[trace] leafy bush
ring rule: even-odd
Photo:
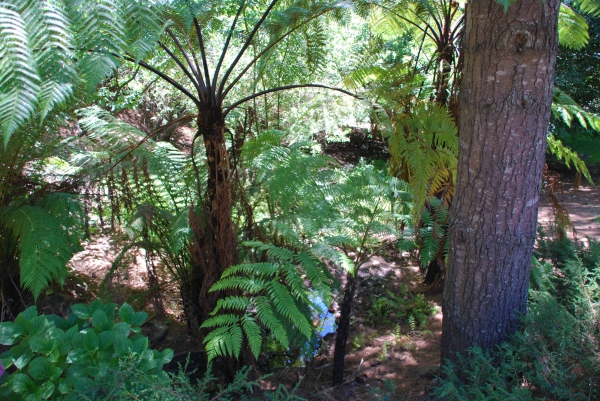
[[[597,382],[600,372],[600,356],[597,351],[600,344],[598,337],[598,306],[600,302],[600,244],[592,239],[588,249],[579,248],[564,240],[553,242],[544,242],[539,248],[542,263],[534,265],[528,315],[523,317],[523,329],[493,352],[485,352],[478,348],[469,349],[467,356],[462,358],[456,366],[446,366],[439,387],[434,390],[433,395],[445,400],[530,400],[536,399],[571,400],[600,399],[600,387]],[[545,258],[552,260],[555,269],[549,269],[550,264]]]
[[[389,289],[385,295],[378,297],[371,295],[371,306],[367,313],[366,322],[374,326],[388,324],[393,321],[398,322],[414,322],[415,327],[411,329],[415,330],[418,322],[418,327],[424,327],[427,323],[428,318],[436,311],[424,298],[424,294],[414,294],[409,291],[406,286],[402,286],[399,295],[393,294]]]
[[[209,368],[203,379],[192,385],[184,369],[180,369],[177,374],[170,375],[167,381],[158,381],[151,375],[146,374],[140,367],[141,358],[139,354],[134,354],[129,357],[121,359],[118,367],[103,370],[95,379],[86,386],[80,386],[61,399],[63,401],[114,401],[137,400],[153,401],[190,400],[198,401],[211,400],[225,400],[240,399],[239,395],[250,392],[259,382],[247,380],[249,369],[243,369],[237,372],[233,382],[225,388],[218,388],[212,383],[215,379]]]
[[[78,304],[71,306],[72,313],[65,319],[55,315],[39,315],[35,306],[28,308],[17,317],[14,322],[0,323],[0,344],[13,346],[0,356],[0,361],[6,370],[14,366],[14,370],[0,386],[0,396],[10,400],[29,400],[52,399],[68,394],[75,390],[93,387],[93,381],[106,375],[106,372],[127,364],[135,367],[136,371],[142,373],[156,383],[169,383],[169,377],[162,369],[163,365],[171,361],[174,352],[169,349],[160,352],[148,348],[148,338],[140,334],[140,325],[146,321],[147,312],[135,312],[131,306],[125,303],[118,310],[119,322],[116,322],[116,304],[112,303],[103,304],[100,300],[94,300],[90,305]],[[135,385],[130,382],[123,382],[124,387]]]

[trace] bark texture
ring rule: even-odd
[[[450,249],[444,293],[442,360],[456,361],[456,354],[476,344],[484,348],[492,348],[518,329],[519,315],[526,312],[530,267],[537,226],[537,214],[543,168],[545,161],[546,136],[551,110],[554,69],[557,46],[557,32],[558,0],[518,0],[506,10],[494,0],[476,0],[467,4],[466,30],[463,40],[464,64],[459,101],[460,113],[459,134],[460,144],[456,190],[450,217]]]

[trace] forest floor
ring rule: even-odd
[[[440,344],[442,316],[441,311],[442,291],[428,291],[422,283],[423,279],[413,255],[391,250],[374,258],[359,271],[360,284],[355,303],[346,359],[345,383],[335,388],[331,386],[334,334],[328,334],[322,340],[316,356],[300,366],[273,366],[274,356],[262,362],[263,372],[272,374],[261,382],[265,389],[273,388],[281,383],[291,388],[300,381],[297,394],[309,400],[370,400],[378,393],[385,392],[390,399],[413,400],[425,400],[439,373]],[[98,233],[84,245],[84,249],[71,260],[72,275],[63,288],[53,287],[37,302],[41,312],[67,314],[71,304],[90,301],[97,297],[108,294],[111,301],[119,303],[126,301],[138,309],[144,309],[150,313],[149,322],[144,325],[144,332],[150,337],[151,345],[159,350],[167,347],[175,349],[176,359],[169,367],[173,370],[192,350],[191,366],[199,365],[197,346],[188,333],[175,285],[166,285],[161,289],[162,301],[166,315],[156,314],[147,296],[147,261],[142,251],[131,251],[112,274],[108,284],[101,285],[125,240],[113,235]],[[561,171],[560,181],[563,192],[556,191],[555,196],[568,211],[575,230],[576,239],[583,242],[587,236],[600,239],[600,190],[584,182],[576,191],[572,186],[574,175]],[[435,311],[423,327],[410,326],[407,322],[398,327],[392,311],[376,310],[372,301],[388,293],[399,294],[404,286],[413,293],[422,294]],[[539,223],[545,232],[551,234],[554,226],[554,211],[547,196],[541,198]],[[600,167],[591,169],[595,181],[600,182]],[[354,148],[347,151],[356,155],[357,147],[347,144]]]

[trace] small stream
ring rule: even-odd
[[[293,366],[304,366],[312,360],[320,349],[323,337],[336,332],[337,326],[335,322],[335,316],[330,312],[328,307],[319,296],[314,295],[312,300],[316,305],[314,320],[317,324],[314,335],[298,349],[290,348],[284,352],[277,352],[273,353],[270,359],[270,367]],[[319,309],[324,312],[319,312]]]

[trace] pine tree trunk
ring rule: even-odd
[[[343,383],[345,364],[344,362],[349,332],[351,311],[353,300],[356,294],[357,286],[357,279],[352,273],[347,273],[346,277],[347,279],[344,289],[343,299],[340,308],[340,316],[338,326],[336,332],[336,338],[334,354],[333,371],[333,377],[332,381],[333,385]]]
[[[459,153],[457,186],[450,214],[450,249],[444,294],[442,360],[456,361],[457,354],[476,344],[487,349],[492,348],[518,329],[519,316],[526,311],[532,251],[536,235],[538,206],[545,155],[547,130],[550,117],[555,60],[557,49],[557,30],[558,0],[518,0],[506,10],[494,0],[479,0],[467,3],[466,30],[463,40],[464,64],[460,97]]]

